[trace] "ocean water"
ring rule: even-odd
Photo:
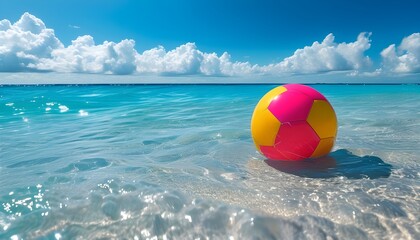
[[[250,134],[250,121],[253,109],[258,100],[275,85],[122,85],[64,86],[0,86],[0,239],[346,239],[420,239],[420,85],[317,85],[313,86],[327,97],[335,109],[339,125],[337,141],[332,153],[327,157],[295,163],[268,161],[255,150]]]

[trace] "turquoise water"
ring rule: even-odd
[[[420,239],[420,180],[420,85],[317,85],[313,86],[327,97],[335,109],[338,117],[339,127],[336,146],[328,157],[296,163],[268,162],[256,150],[251,140],[249,125],[253,109],[260,98],[275,85],[147,85],[105,86],[0,86],[0,239],[263,239]]]

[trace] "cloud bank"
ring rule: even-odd
[[[35,62],[28,65],[29,68],[41,70],[63,72],[97,73],[114,74],[130,74],[134,72],[136,68],[135,62],[137,53],[134,47],[134,40],[123,40],[119,43],[109,42],[105,42],[102,44],[96,45],[92,36],[85,35],[73,40],[71,45],[65,48],[61,47],[54,49],[48,58],[40,58]]]
[[[373,64],[366,52],[371,46],[370,33],[360,33],[355,42],[345,43],[337,43],[333,34],[328,34],[322,42],[315,41],[312,45],[296,50],[292,56],[288,57],[277,63],[262,66],[245,62],[233,61],[227,52],[221,54],[201,52],[194,43],[187,43],[168,51],[162,46],[147,50],[142,53],[136,52],[134,40],[126,39],[117,43],[107,41],[97,44],[91,35],[80,36],[72,42],[69,46],[65,46],[55,35],[54,30],[46,27],[42,20],[28,13],[24,13],[18,21],[12,24],[8,19],[0,20],[0,72],[20,72],[24,71],[33,72],[41,71],[56,72],[113,74],[117,75],[132,74],[178,75],[231,76],[268,75],[301,74],[310,74],[326,72],[341,71],[370,72]],[[420,33],[415,33],[403,39],[399,46],[392,44],[381,52],[382,61],[381,68],[375,72],[396,74],[403,73],[420,73]]]
[[[281,73],[285,72],[292,73],[314,73],[334,71],[359,70],[366,69],[371,66],[371,61],[369,57],[364,55],[365,51],[370,48],[370,34],[366,33],[361,33],[355,42],[347,43],[336,43],[334,35],[332,34],[327,35],[324,40],[320,43],[316,41],[311,46],[307,46],[302,49],[297,49],[293,55],[276,64],[273,64],[263,67],[264,71],[275,73]]]
[[[382,51],[381,55],[383,59],[383,66],[382,70],[397,73],[420,73],[420,33],[416,33],[404,38],[401,43],[397,48],[395,44],[391,45]]]
[[[63,48],[63,45],[55,35],[54,30],[46,28],[45,24],[39,19],[28,13],[25,13],[17,22],[13,24],[8,20],[0,20],[0,71],[24,71],[31,70],[28,66],[29,64],[37,62],[41,58],[50,58],[53,51],[57,49]]]
[[[213,76],[226,75],[230,76],[237,75],[244,75],[257,72],[259,67],[256,65],[252,66],[249,62],[232,62],[229,54],[225,51],[220,57],[215,53],[204,53],[197,49],[195,43],[187,43],[167,52],[162,46],[145,51],[141,54],[138,54],[136,58],[137,72],[140,73],[175,74],[183,75],[196,74],[210,75]]]

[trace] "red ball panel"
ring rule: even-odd
[[[262,153],[268,158],[274,160],[301,160],[310,157],[316,148],[320,140],[317,135],[306,121],[300,121],[296,122],[293,122],[281,125],[278,133],[276,137],[275,144],[274,146],[261,146],[260,148]]]
[[[289,90],[297,91],[303,93],[311,98],[311,99],[316,100],[327,100],[323,95],[314,89],[308,86],[299,84],[288,84],[284,85],[284,87]]]
[[[302,93],[294,91],[287,91],[281,94],[280,94],[274,98],[268,106],[268,110],[282,123],[292,122],[297,121],[305,121],[313,104],[313,100],[306,95]]]

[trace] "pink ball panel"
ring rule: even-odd
[[[269,111],[282,123],[297,121],[305,121],[313,104],[313,100],[306,95],[302,93],[294,91],[287,91],[277,96],[273,99],[268,107]]]
[[[274,146],[261,146],[261,151],[267,158],[275,160],[301,160],[310,157],[316,148],[320,140],[316,133],[313,130],[306,121],[301,121],[299,122],[294,122],[287,124],[282,124],[276,138]]]
[[[311,98],[311,99],[316,100],[326,100],[326,98],[320,93],[314,89],[308,86],[299,84],[287,84],[283,86],[289,90],[297,91],[303,93]]]

